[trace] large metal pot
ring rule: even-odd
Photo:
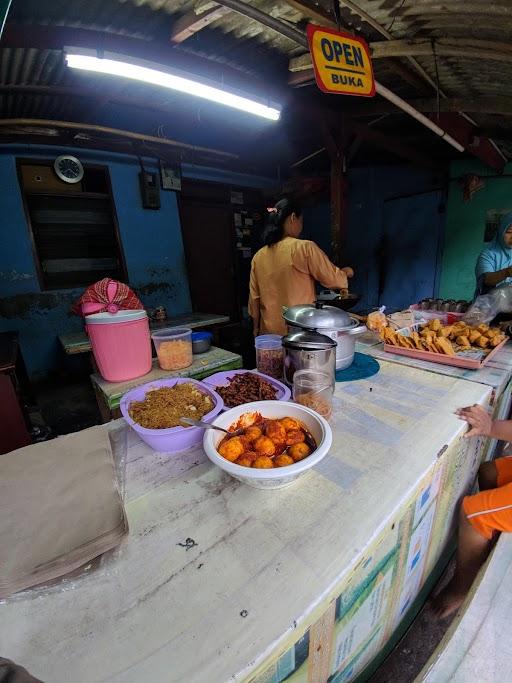
[[[366,327],[346,312],[332,306],[325,305],[320,301],[313,305],[302,305],[289,308],[282,314],[288,325],[289,332],[293,332],[299,329],[316,331],[333,339],[337,345],[335,366],[337,370],[345,369],[352,364],[355,351],[355,336],[366,331]]]
[[[327,336],[313,331],[300,330],[283,337],[282,343],[284,350],[284,379],[289,386],[293,386],[293,377],[296,371],[304,369],[315,370],[325,373],[334,378],[336,362],[336,342]]]

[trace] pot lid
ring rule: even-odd
[[[309,329],[320,329],[341,330],[353,327],[354,321],[347,312],[332,306],[324,305],[320,301],[315,305],[300,305],[291,307],[286,310],[283,315],[285,321],[291,325]]]
[[[295,332],[283,337],[282,343],[283,347],[301,350],[327,350],[336,347],[336,342],[325,335],[313,331],[303,330],[304,331]]]
[[[103,312],[84,316],[86,324],[102,324],[121,323],[130,322],[147,318],[147,314],[145,310],[120,310],[115,313]]]

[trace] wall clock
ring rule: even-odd
[[[84,170],[81,162],[76,157],[69,155],[61,155],[56,158],[54,164],[54,169],[58,177],[63,181],[71,184],[80,182],[84,175]]]

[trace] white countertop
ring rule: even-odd
[[[376,534],[393,519],[393,515],[446,446],[460,436],[465,427],[452,413],[460,405],[488,402],[490,387],[382,361],[380,374],[366,380],[336,385],[333,451],[313,471],[288,488],[274,492],[248,488],[209,464],[201,448],[176,456],[155,454],[130,432],[126,484],[126,508],[130,526],[130,536],[104,566],[72,582],[67,590],[56,589],[20,596],[0,606],[0,648],[2,656],[11,658],[48,683],[84,683],[104,681],[167,683],[213,683],[243,679],[291,632],[299,637],[312,620],[312,613],[356,562]]]

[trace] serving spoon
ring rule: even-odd
[[[237,436],[243,434],[246,430],[246,428],[240,428],[234,431],[229,431],[225,429],[203,421],[191,418],[181,417],[180,422],[193,426],[206,429],[212,429],[220,431],[232,437]]]

